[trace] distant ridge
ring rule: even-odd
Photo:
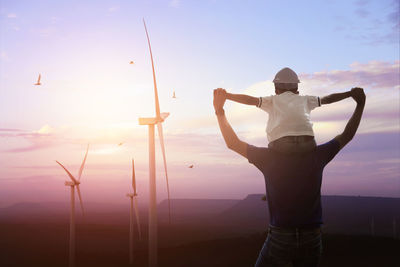
[[[174,214],[218,214],[238,203],[239,203],[243,200],[233,199],[171,199],[171,207]],[[163,200],[158,206],[159,212],[164,213],[162,212],[167,212],[168,205],[167,200]]]
[[[173,224],[190,224],[214,226],[240,233],[262,232],[267,229],[269,218],[267,202],[262,200],[263,194],[251,194],[242,200],[232,199],[172,199],[171,203]],[[321,198],[322,202],[324,226],[324,232],[351,234],[369,234],[373,232],[377,235],[388,236],[393,236],[393,221],[397,228],[397,234],[400,230],[400,198],[352,196],[328,195]],[[64,222],[68,219],[69,207],[67,202],[55,202],[33,203],[16,203],[9,207],[0,209],[0,222],[16,222],[25,221],[38,222],[42,221],[51,222],[57,221]],[[128,223],[129,204],[95,203],[88,202],[86,206],[87,217],[82,219],[78,208],[77,213],[77,218],[81,223],[122,224]],[[164,224],[167,220],[168,205],[165,199],[158,206],[159,222]],[[144,205],[139,208],[144,225],[147,218],[147,209]]]

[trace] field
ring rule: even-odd
[[[174,225],[170,226],[160,225],[159,230],[160,238],[159,261],[159,266],[253,266],[266,236],[263,232],[248,235],[236,236],[233,232],[230,238],[226,230],[224,238],[218,233],[222,232],[216,228],[207,229],[198,225]],[[17,267],[30,266],[67,266],[68,252],[68,223],[60,224],[56,223],[48,224],[12,224],[2,223],[0,227],[0,266],[13,266]],[[357,236],[324,234],[323,239],[323,255],[321,266],[400,266],[400,261],[398,254],[400,247],[400,241],[385,237]],[[128,225],[92,225],[77,225],[77,266],[128,266]],[[135,256],[135,266],[147,266],[147,245],[145,241],[136,240]],[[143,240],[147,240],[145,234]]]

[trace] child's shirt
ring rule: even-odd
[[[315,108],[321,106],[320,98],[316,96],[304,96],[296,94],[290,91],[287,91],[281,94],[264,97],[260,97],[258,107],[265,111],[269,114],[269,118],[266,130],[269,142],[271,142],[285,136],[297,136],[304,135],[315,136],[311,125],[313,125],[310,119],[310,112]]]

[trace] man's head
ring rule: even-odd
[[[280,94],[287,91],[291,91],[294,93],[298,94],[298,83],[300,83],[300,79],[299,81],[297,74],[294,71],[289,68],[285,68],[281,69],[276,75],[273,81],[275,85],[275,92],[276,94]]]

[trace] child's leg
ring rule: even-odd
[[[295,152],[296,150],[297,145],[295,142],[291,142],[286,139],[281,138],[279,139],[269,143],[268,146],[271,149],[280,153],[288,154],[292,154],[294,150]]]
[[[317,147],[316,142],[314,138],[313,139],[305,142],[299,142],[298,145],[298,149],[300,153],[305,153],[310,152],[316,149],[316,145]]]
[[[283,137],[274,141],[269,143],[268,147],[278,152],[286,154],[301,153],[306,153],[314,150],[316,146],[315,138],[311,137],[306,138],[298,136],[289,136],[287,137]]]

